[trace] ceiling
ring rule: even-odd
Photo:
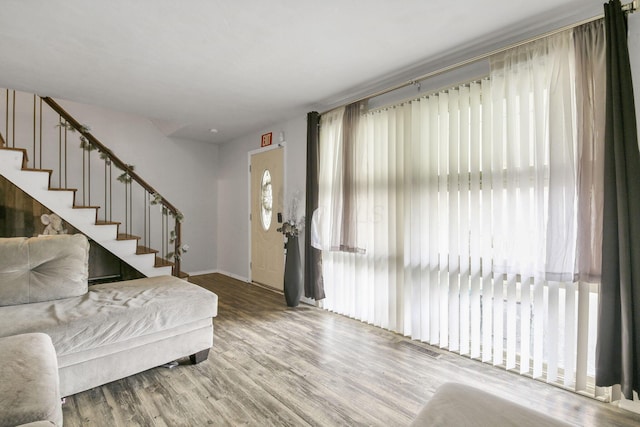
[[[170,136],[220,144],[312,110],[323,111],[486,50],[601,13],[603,0],[459,0],[452,2],[429,0],[327,0],[319,1],[297,0],[109,0],[3,0],[0,18],[0,86],[90,104],[150,117]]]

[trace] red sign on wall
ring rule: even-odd
[[[265,134],[262,135],[261,140],[261,147],[263,147],[270,146],[272,143],[272,132]]]

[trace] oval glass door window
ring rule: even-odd
[[[264,230],[267,231],[269,230],[272,220],[273,196],[272,186],[271,181],[271,176],[269,170],[264,170],[261,181],[261,223]]]

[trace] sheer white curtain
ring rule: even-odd
[[[493,58],[489,78],[366,114],[360,118],[356,143],[358,163],[354,174],[358,188],[357,241],[367,252],[360,254],[331,251],[327,244],[323,255],[326,296],[323,307],[474,358],[556,382],[561,376],[565,385],[575,387],[576,354],[587,351],[587,342],[578,340],[578,316],[589,316],[589,298],[579,298],[576,265],[578,189],[578,163],[582,146],[576,124],[578,119],[576,76],[591,81],[599,74],[583,70],[594,64],[576,61],[573,30],[525,45]],[[321,234],[328,236],[341,211],[334,202],[342,172],[335,148],[341,125],[341,109],[321,117],[320,180]],[[586,364],[582,362],[578,381],[583,389]],[[587,305],[587,312],[578,310],[579,300]]]

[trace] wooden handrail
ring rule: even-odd
[[[49,97],[42,97],[40,98],[55,111],[78,132],[86,138],[90,144],[97,148],[102,153],[104,153],[115,166],[122,170],[150,194],[160,194],[155,189],[132,170],[130,166],[117,157],[114,153],[88,131],[60,105],[56,101]],[[181,219],[181,214],[177,208],[161,196],[161,200],[159,202],[173,214],[175,220],[174,263],[174,275],[180,276],[180,258],[181,236],[181,226],[179,218]]]

